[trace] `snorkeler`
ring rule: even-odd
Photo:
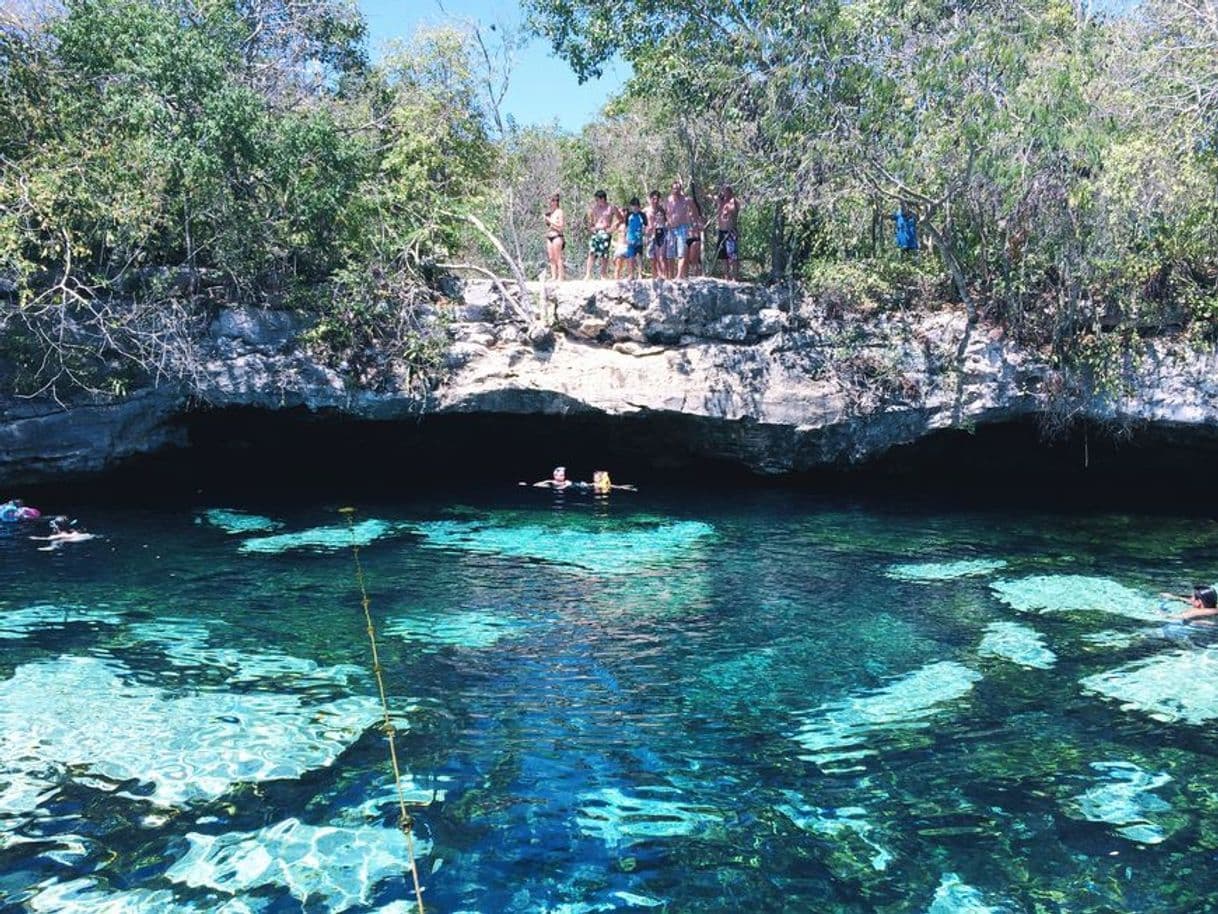
[[[1181,620],[1188,620],[1214,616],[1218,616],[1218,593],[1212,585],[1194,584],[1192,596],[1167,593],[1160,594],[1163,598],[1175,600],[1186,603],[1191,607],[1187,611],[1171,618]]]

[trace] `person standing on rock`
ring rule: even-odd
[[[563,211],[560,205],[560,195],[556,193],[549,199],[549,207],[544,215],[546,231],[546,248],[548,263],[549,278],[561,282],[565,277],[564,251],[565,247],[565,219]]]
[[[667,215],[658,190],[650,191],[648,205],[643,211],[650,229],[647,253],[651,263],[653,278],[657,279],[666,276],[667,270],[665,255],[665,237],[667,229]]]
[[[600,260],[600,279],[608,279],[609,262],[612,245],[612,230],[614,225],[615,209],[608,204],[605,190],[597,190],[594,195],[594,202],[586,215],[586,225],[590,233],[588,245],[589,250],[586,267],[585,280],[591,280],[594,261]]]
[[[671,192],[664,204],[668,215],[668,229],[666,233],[666,247],[665,254],[667,261],[668,278],[686,279],[687,271],[688,240],[692,215],[689,198],[684,195],[682,181],[674,180],[671,186]]]
[[[724,262],[726,279],[734,281],[739,281],[738,232],[738,221],[740,210],[740,204],[731,185],[721,185],[716,199],[718,236],[716,258],[716,267],[719,262]]]
[[[692,179],[690,185],[690,193],[687,197],[690,216],[690,225],[687,237],[687,256],[686,275],[690,277],[702,275],[702,238],[706,225],[702,209],[699,203],[696,188]]]

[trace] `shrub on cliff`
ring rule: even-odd
[[[473,204],[496,155],[483,127],[461,34],[433,32],[374,66],[366,59],[363,20],[345,0],[69,0],[47,15],[9,22],[0,31],[0,268],[9,289],[0,301],[0,329],[11,382],[25,391],[61,393],[72,387],[99,390],[118,361],[157,376],[186,377],[194,357],[193,344],[210,310],[230,303],[305,308],[327,314],[362,286],[350,276],[388,276],[409,292],[402,304],[421,300],[421,265],[456,248],[463,209]]]

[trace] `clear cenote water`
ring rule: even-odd
[[[356,523],[407,784],[428,911],[441,912],[1134,912],[1218,911],[1218,637],[1209,626],[1165,626],[1157,593],[1213,572],[1218,526],[1157,516],[948,511],[822,500],[790,493],[616,494],[608,501],[524,491],[360,504]],[[105,538],[45,553],[9,524],[0,542],[0,910],[94,912],[413,911],[379,711],[346,530],[334,504],[202,503],[187,509],[113,510],[85,520]]]

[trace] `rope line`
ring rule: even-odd
[[[354,508],[346,507],[339,510],[346,518],[351,536],[356,581],[359,589],[371,651],[372,667],[377,684],[383,713],[382,731],[386,737],[399,807],[399,827],[405,835],[409,868],[413,883],[419,914],[425,914],[419,875],[414,850],[413,831],[414,821],[407,808],[395,743],[396,730],[391,719],[382,672],[375,629],[370,610],[370,604],[364,572],[359,554],[359,547],[354,528]]]

